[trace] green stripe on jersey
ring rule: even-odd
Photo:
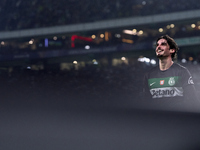
[[[178,82],[179,84],[180,77],[176,76],[172,77],[158,78],[154,78],[148,79],[148,84],[150,89],[158,88],[169,87],[173,87],[177,86]]]

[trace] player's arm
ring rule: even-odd
[[[186,101],[192,104],[193,105],[200,105],[200,101],[197,95],[197,92],[195,87],[194,84],[192,77],[189,71],[187,69],[186,71],[183,75],[183,85],[184,95],[186,99]]]
[[[152,98],[148,84],[148,78],[146,74],[144,77],[143,83],[143,87],[142,96],[141,94],[143,101],[150,101]]]

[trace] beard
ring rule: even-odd
[[[158,54],[156,55],[158,59],[159,58],[165,57],[161,54]]]
[[[166,53],[162,52],[160,53],[156,53],[156,57],[160,59],[162,59],[168,57],[168,55]],[[164,51],[164,50],[163,49],[163,51]]]
[[[163,54],[157,54],[157,58],[160,59],[164,59],[168,57],[169,56],[167,56]]]
[[[163,54],[157,54],[157,56],[156,54],[157,58],[163,58],[164,57]]]

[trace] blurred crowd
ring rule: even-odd
[[[0,31],[7,31],[24,29],[45,27],[61,25],[65,25],[82,23],[98,21],[103,20],[114,19],[128,17],[140,16],[167,13],[182,11],[199,9],[200,7],[199,1],[195,0],[179,0],[178,2],[174,2],[174,0],[132,0],[134,1],[114,0],[110,1],[104,0],[61,0],[57,1],[51,0],[34,0],[30,1],[16,0],[2,0],[0,8]]]
[[[38,71],[26,70],[20,70],[16,71],[11,74],[0,74],[1,105],[1,109],[4,109],[4,106],[8,106],[18,108],[27,107],[28,109],[35,108],[45,107],[52,108],[59,106],[65,109],[84,108],[86,109],[100,107],[100,108],[113,107],[119,107],[117,108],[127,107],[131,108],[136,107],[141,102],[140,96],[142,88],[142,83],[144,75],[152,66],[144,65],[140,63],[132,65],[123,65],[115,67],[114,66],[106,67],[101,68],[92,66],[78,70],[65,71],[45,70]],[[199,91],[200,89],[200,82],[198,78],[200,71],[200,65],[188,65],[187,66],[191,72],[194,78],[195,85]]]
[[[113,66],[100,68],[92,66],[84,68],[77,70],[64,71],[54,70],[45,70],[35,71],[26,69],[24,70],[13,71],[12,74],[1,74],[0,77],[1,103],[5,103],[7,105],[15,107],[44,107],[44,106],[51,107],[58,106],[63,106],[70,109],[69,107],[77,108],[82,107],[114,107],[121,106],[119,107],[127,106],[135,102],[139,101],[139,94],[141,90],[142,84],[142,80],[145,69],[138,64],[136,65],[124,65],[116,67]]]

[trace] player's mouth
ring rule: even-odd
[[[158,52],[156,53],[160,53],[164,51],[160,49],[156,51]]]

